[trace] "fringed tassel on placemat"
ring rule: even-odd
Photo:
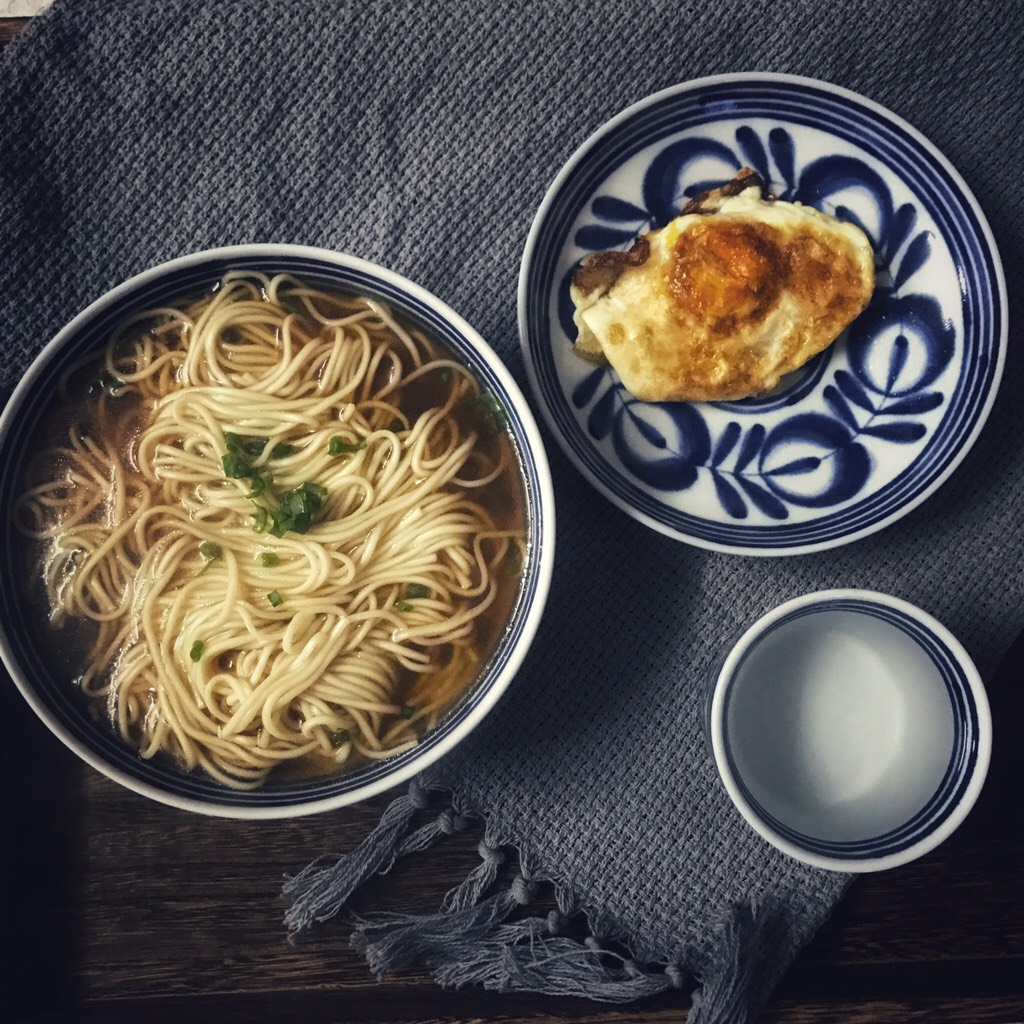
[[[695,984],[693,978],[679,964],[643,968],[623,953],[602,944],[600,921],[589,920],[592,934],[581,940],[562,934],[580,910],[568,893],[555,886],[556,908],[545,915],[508,920],[519,908],[531,905],[537,894],[537,884],[524,863],[506,890],[486,895],[496,882],[505,854],[485,835],[479,846],[481,863],[445,897],[437,914],[411,915],[381,912],[352,917],[354,947],[363,954],[375,975],[382,976],[417,964],[430,968],[437,983],[450,988],[474,984],[500,992],[518,991],[583,997],[617,1004]],[[371,834],[353,852],[332,861],[318,861],[287,881],[282,892],[290,904],[285,919],[291,938],[342,911],[353,892],[373,875],[388,872],[398,858],[427,848],[443,835],[464,830],[467,818],[448,807],[427,824],[414,829],[415,813],[428,807],[428,792],[415,780],[406,794],[392,802]],[[749,987],[764,939],[763,922],[772,915],[743,909],[733,912],[723,923],[715,971],[709,971],[694,993],[690,1024],[746,1024]]]
[[[700,986],[693,992],[693,1004],[686,1024],[750,1024],[759,1008],[752,1004],[751,993],[769,991],[769,982],[764,973],[783,940],[784,932],[778,929],[782,919],[774,901],[766,900],[753,907],[743,905],[732,907],[720,926],[715,954],[710,960],[711,966],[703,972]]]
[[[441,830],[437,821],[409,834],[416,811],[427,807],[427,794],[418,782],[413,782],[407,795],[395,799],[388,807],[374,831],[351,853],[329,864],[317,861],[286,882],[282,893],[292,903],[284,918],[292,938],[315,923],[328,920],[339,912],[356,889],[373,875],[386,873],[402,853],[425,849],[435,841]]]

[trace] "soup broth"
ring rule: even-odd
[[[229,274],[204,294],[135,316],[118,330],[99,358],[73,371],[47,423],[46,451],[34,461],[15,515],[18,528],[32,540],[30,555],[50,629],[58,631],[59,670],[143,757],[173,757],[185,770],[203,770],[227,785],[240,788],[350,768],[413,747],[466,693],[501,641],[521,589],[526,549],[522,474],[503,409],[454,355],[375,299],[329,291],[289,275]]]

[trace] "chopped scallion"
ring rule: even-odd
[[[311,482],[307,482],[282,496],[279,510],[270,514],[272,521],[270,532],[274,537],[281,537],[289,530],[302,534],[308,532],[316,515],[320,510],[327,493],[326,489],[320,485]]]
[[[277,567],[280,563],[279,556],[273,552],[264,552],[261,557],[262,565],[265,567],[270,568]]]
[[[221,558],[223,553],[221,546],[215,542],[211,541],[204,541],[200,544],[199,551],[201,557],[205,560],[210,561]]]
[[[273,479],[271,474],[259,474],[253,473],[250,479],[250,491],[247,497],[254,498],[263,494],[271,484]]]
[[[405,597],[412,600],[426,598],[429,594],[429,588],[421,584],[410,584],[406,590]]]
[[[414,708],[407,705],[402,708],[401,717],[405,719],[409,719],[413,716],[414,712]]]
[[[390,422],[388,429],[392,432],[398,433],[406,429],[406,426],[403,420],[399,418],[395,418]]]
[[[332,738],[333,744],[336,748],[350,742],[350,732],[346,729],[339,729],[334,734]]]
[[[413,605],[406,601],[399,599],[394,601],[393,607],[397,610],[403,612],[408,612],[413,610]]]
[[[283,458],[292,455],[296,449],[294,445],[285,443],[279,443],[272,449],[271,456],[273,458]]]
[[[353,443],[345,442],[341,436],[335,435],[330,439],[328,447],[328,454],[335,457],[345,454],[354,453],[366,449],[367,445],[365,441]]]
[[[271,524],[271,515],[269,510],[263,506],[257,506],[255,517],[254,527],[253,525],[254,532],[263,533],[267,531]]]
[[[283,599],[276,589],[267,594],[267,598],[272,607],[278,607],[283,603]]]
[[[222,458],[222,466],[226,477],[233,479],[249,477],[253,471],[248,459],[243,453],[229,450]]]
[[[193,644],[190,650],[190,659],[194,662],[198,662],[202,659],[204,651],[204,643],[197,639]]]
[[[488,413],[495,425],[500,430],[504,430],[508,424],[508,418],[506,410],[498,399],[491,392],[483,391],[479,396],[478,401]]]
[[[249,460],[261,456],[268,442],[267,437],[244,438],[235,432],[225,432],[224,436],[227,453],[221,458],[225,474],[230,478],[241,478],[252,475],[254,471]]]

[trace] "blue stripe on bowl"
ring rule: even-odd
[[[199,802],[208,806],[249,810],[300,807],[334,799],[387,779],[444,743],[478,709],[514,657],[540,586],[539,552],[553,532],[542,500],[543,488],[527,444],[527,430],[515,401],[474,344],[438,311],[398,285],[363,270],[307,256],[271,254],[251,255],[218,257],[171,271],[130,291],[84,323],[60,356],[43,366],[36,383],[0,443],[0,508],[3,512],[0,536],[5,551],[16,550],[21,543],[8,513],[17,495],[35,434],[67,364],[99,350],[129,314],[205,290],[230,270],[285,272],[324,285],[375,296],[410,317],[469,366],[479,382],[501,401],[508,415],[508,431],[523,480],[528,517],[527,555],[510,625],[471,690],[414,749],[341,775],[287,784],[269,783],[260,790],[245,792],[227,788],[200,772],[185,774],[167,758],[144,761],[103,722],[98,724],[87,713],[80,693],[66,681],[53,679],[35,644],[39,629],[31,621],[13,574],[5,574],[0,584],[0,623],[14,657],[28,679],[35,698],[79,748],[87,750],[123,777],[173,800]]]
[[[729,743],[728,730],[723,731],[725,755],[735,782],[747,804],[769,829],[795,846],[822,857],[854,861],[876,859],[897,854],[919,843],[943,823],[951,810],[958,805],[971,781],[978,758],[979,725],[968,682],[954,654],[944,642],[915,619],[900,610],[856,599],[836,599],[794,611],[775,623],[762,635],[761,640],[782,627],[805,616],[826,611],[848,611],[871,616],[889,624],[913,638],[930,658],[940,673],[951,703],[954,731],[950,758],[942,778],[934,792],[921,808],[904,823],[882,834],[849,841],[827,840],[793,829],[767,810],[753,795],[740,774]],[[723,721],[727,715],[733,692],[730,687],[724,698]],[[734,679],[752,651],[748,651],[734,671]]]
[[[524,266],[525,303],[522,341],[532,379],[546,413],[567,453],[601,489],[648,519],[686,539],[740,549],[784,553],[790,549],[829,544],[889,522],[922,498],[963,455],[966,442],[981,421],[997,377],[1006,318],[997,287],[1001,272],[995,254],[985,240],[987,230],[946,163],[900,125],[859,100],[814,86],[810,81],[740,80],[673,90],[589,143],[585,158],[572,167],[542,220]],[[904,182],[937,224],[961,273],[964,371],[953,392],[937,435],[910,469],[870,496],[806,522],[754,525],[702,518],[674,508],[638,487],[627,475],[605,461],[582,430],[562,390],[554,362],[547,300],[557,283],[555,270],[572,225],[608,173],[651,144],[723,118],[771,119],[827,131],[886,163]]]

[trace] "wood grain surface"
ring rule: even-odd
[[[27,18],[0,18],[0,49],[4,46],[20,33],[30,20]]]
[[[349,944],[345,926],[331,921],[297,947],[285,941],[281,882],[320,854],[349,851],[373,826],[391,794],[347,810],[293,821],[244,823],[194,816],[152,803],[116,785],[74,758],[38,721],[0,670],[0,710],[4,722],[2,910],[6,942],[0,996],[4,1022],[287,1022],[501,1022],[505,1024],[626,1024],[682,1021],[690,1001],[677,991],[620,1008],[583,999],[440,990],[425,973],[412,971],[378,982]],[[762,1018],[762,1024],[872,1023],[997,1024],[1024,1021],[1024,770],[1024,641],[1019,641],[989,688],[995,724],[994,759],[982,798],[964,825],[939,850],[907,867],[862,878],[791,969]],[[477,834],[471,831],[448,839],[360,893],[360,905],[426,912],[477,863]],[[14,37],[26,22],[0,19],[0,45]]]
[[[199,1021],[506,1022],[680,1022],[689,1000],[679,991],[617,1009],[579,999],[440,990],[427,975],[413,970],[378,983],[349,944],[346,928],[330,921],[298,947],[286,942],[279,892],[283,878],[321,854],[348,851],[372,827],[390,796],[334,813],[284,822],[241,822],[199,817],[157,805],[112,783],[68,753],[35,718],[8,679],[0,679],[5,728],[3,909],[8,945],[0,991],[11,1004],[4,1021]],[[965,824],[939,850],[907,867],[862,878],[788,974],[763,1017],[763,1024],[904,1021],[1006,1024],[1024,1019],[1024,817],[1021,806],[1024,642],[1020,641],[989,688],[996,726],[993,765],[982,797]],[[477,834],[471,831],[447,839],[366,888],[358,905],[426,913],[477,863]]]

